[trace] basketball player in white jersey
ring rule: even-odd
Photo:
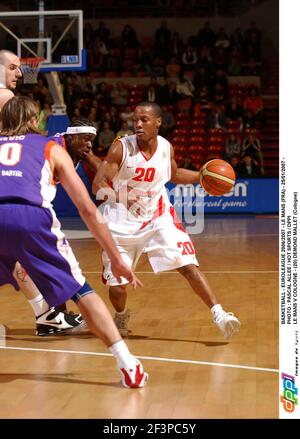
[[[0,50],[0,104],[0,111],[4,104],[15,95],[12,90],[15,90],[17,83],[18,79],[22,78],[22,73],[20,67],[21,64],[19,58],[13,53],[9,51],[5,50]]]
[[[36,334],[41,336],[50,335],[54,333],[67,334],[86,326],[80,314],[68,314],[65,304],[55,309],[49,307],[47,303],[38,289],[19,263],[17,262],[13,274],[18,286],[24,294],[32,308],[36,318]],[[22,76],[21,65],[19,57],[12,52],[5,50],[0,50],[0,113],[2,108],[7,101],[14,97],[14,91],[16,88],[17,82]],[[1,130],[1,122],[0,125]]]
[[[231,313],[225,312],[210,287],[206,278],[199,270],[193,243],[176,217],[173,206],[169,202],[165,186],[168,181],[186,184],[199,182],[198,172],[177,168],[172,145],[164,138],[157,134],[162,121],[160,108],[156,103],[143,102],[136,107],[133,118],[135,134],[120,139],[113,143],[104,162],[98,171],[93,184],[94,194],[100,189],[99,197],[105,191],[111,198],[105,205],[104,214],[117,245],[118,249],[129,266],[135,267],[142,252],[147,254],[154,273],[176,269],[185,277],[194,291],[211,310],[214,322],[226,338],[231,337],[240,328],[240,321]],[[127,294],[126,289],[127,280],[123,278],[121,285],[112,274],[110,261],[103,251],[103,279],[109,286],[109,297],[116,311],[115,322],[121,334],[127,336],[128,330],[129,311],[126,307]],[[124,192],[128,192],[129,203]]]

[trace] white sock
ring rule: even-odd
[[[211,309],[211,312],[214,318],[215,319],[223,310],[222,306],[219,304],[214,305]]]
[[[118,367],[123,368],[121,367],[130,368],[134,368],[135,364],[135,358],[130,352],[124,340],[120,340],[109,347],[109,350],[117,360]]]
[[[125,314],[127,311],[127,307],[125,306],[124,310],[119,312],[120,311],[116,311],[116,314],[122,315],[126,315]]]
[[[28,301],[32,308],[36,317],[37,317],[44,313],[49,309],[49,305],[47,303],[44,299],[41,293],[35,298],[33,299]]]

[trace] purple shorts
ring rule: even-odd
[[[44,208],[19,204],[0,204],[0,286],[9,282],[18,290],[16,282],[12,274],[16,261],[21,264],[32,279],[49,305],[54,306],[64,303],[79,291],[86,281],[71,248],[62,231],[60,224],[52,208]]]

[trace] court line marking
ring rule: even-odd
[[[279,272],[278,270],[272,271],[258,271],[252,270],[254,271],[201,271],[202,273],[207,274],[278,274]],[[180,273],[176,271],[166,271],[164,272],[160,272],[155,275],[169,274],[172,274],[179,275]],[[84,274],[101,274],[104,272],[100,271],[83,271]],[[156,274],[153,272],[139,271],[135,271],[135,274]]]
[[[221,367],[241,369],[251,370],[258,371],[266,372],[279,373],[279,369],[266,368],[260,367],[239,365],[233,364],[220,363],[210,362],[191,360],[185,360],[169,358],[158,357],[140,356],[137,355],[138,359],[166,362],[180,363],[201,365]],[[5,346],[0,346],[0,349],[14,350],[29,351],[39,352],[60,353],[68,354],[87,355],[99,356],[110,357],[114,356],[111,354],[105,353],[101,353],[85,351],[73,351],[52,349],[32,348],[13,347]]]

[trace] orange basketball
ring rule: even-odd
[[[231,190],[235,182],[235,172],[231,165],[227,162],[223,160],[219,159],[213,159],[204,164],[200,171],[200,183],[207,193],[211,195],[223,195]]]

